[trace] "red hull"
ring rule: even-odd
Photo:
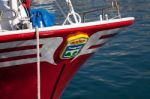
[[[105,44],[108,39],[114,36],[117,32],[118,28],[124,27],[132,24],[134,19],[130,18],[128,19],[115,22],[110,22],[102,24],[98,24],[87,26],[81,26],[66,28],[61,28],[56,30],[54,29],[51,30],[47,29],[40,31],[40,40],[41,55],[40,53],[41,59],[41,99],[59,99],[61,95],[64,88],[72,78],[73,76],[80,67],[96,50],[104,44]],[[36,45],[35,34],[34,30],[29,32],[17,33],[13,32],[10,34],[4,35],[0,35],[0,71],[0,99],[36,99],[37,95],[37,77],[36,54]],[[66,42],[68,35],[77,33],[78,32],[86,33],[89,37],[89,40],[78,55],[74,58],[68,59],[61,59],[60,56]],[[49,51],[51,52],[46,52]]]

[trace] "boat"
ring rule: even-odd
[[[60,2],[66,3],[66,6],[68,9],[66,14],[58,0],[41,0],[40,5],[42,7],[46,5],[51,8],[50,4],[56,4],[63,17],[57,19],[65,19],[58,22],[54,22],[56,17],[54,13],[58,11],[51,12],[51,13],[43,8],[39,8],[39,6],[33,5],[31,10],[31,0],[1,0],[0,2],[0,67],[0,99],[59,99],[64,89],[79,69],[84,62],[88,59],[100,48],[119,32],[121,28],[129,26],[134,23],[134,17],[123,17],[121,16],[119,4],[117,0],[109,0],[110,6],[105,6],[88,10],[81,13],[77,13],[74,8],[73,4],[70,0],[62,1]],[[95,20],[90,21],[85,18],[93,12],[96,12],[98,15]],[[111,17],[108,12],[112,11]]]

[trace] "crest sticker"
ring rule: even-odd
[[[87,42],[89,38],[90,37],[86,34],[81,32],[76,33],[78,34],[68,36],[66,45],[65,46],[61,55],[61,59],[71,59],[78,55],[83,47]]]

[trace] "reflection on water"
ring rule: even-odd
[[[71,83],[65,91],[62,97],[62,99],[149,99],[150,97],[150,85],[149,87],[150,81],[150,40],[150,9],[149,11],[150,5],[150,1],[148,0],[120,0],[121,7],[121,11],[123,14],[123,16],[135,16],[136,19],[135,24],[127,28],[123,29],[122,30],[119,35],[118,35],[112,40],[102,48],[88,61],[85,64],[77,74]],[[83,6],[83,9],[87,7],[89,9],[92,7],[99,6],[101,1],[102,0],[74,0],[74,2],[78,2],[75,4],[80,5],[81,10]],[[107,0],[105,1],[109,1],[111,0]]]

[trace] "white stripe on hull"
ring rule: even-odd
[[[40,51],[41,51],[41,61],[49,62],[50,63],[56,65],[55,61],[54,60],[54,54],[57,49],[61,44],[63,40],[63,38],[59,37],[52,37],[54,38],[50,38],[40,39],[40,44],[42,44],[43,45]],[[90,47],[98,45],[103,44],[107,41],[108,41],[109,38],[100,39],[100,37],[104,36],[105,35],[110,35],[115,34],[118,30],[119,29],[115,29],[111,30],[107,30],[99,32],[96,33],[91,36],[88,41],[85,45],[81,51],[74,59],[82,55],[93,53],[99,48],[95,47],[97,48],[91,48],[90,50]],[[35,54],[36,55],[36,49],[26,49],[28,50],[24,50],[14,51],[10,52],[0,53],[0,59],[7,58],[17,57],[27,55],[31,55]],[[34,46],[36,45],[36,41],[34,40],[29,40],[25,41],[19,41],[6,43],[2,43],[0,44],[1,48],[0,49],[12,48],[19,47],[30,46]],[[36,62],[36,57],[37,56],[26,59],[20,59],[5,61],[0,62],[0,67],[6,67],[18,65],[32,63]]]
[[[5,62],[1,62],[0,65],[1,63],[0,68],[5,67],[9,67],[13,66],[27,64],[34,63],[38,60],[35,58],[29,58],[31,59],[26,59],[14,60],[16,61],[12,60],[14,61]]]
[[[50,38],[42,39],[40,40],[40,44],[44,44],[43,45],[41,49],[41,60],[48,62],[52,64],[56,64],[53,57],[56,50],[60,45],[62,43],[63,39],[64,38],[58,37],[53,37],[55,38]],[[3,53],[0,53],[1,57],[0,55],[0,60],[4,58],[12,58],[17,56],[30,55],[36,54],[36,49],[28,49],[30,50],[26,50],[14,51],[6,53],[7,52]],[[24,59],[12,60],[11,62],[11,60],[3,62],[0,62],[0,67],[7,67],[22,64],[34,63],[36,61],[36,57],[34,60],[34,58],[30,58],[28,59]],[[9,44],[5,46],[7,47],[2,47],[5,48],[11,48],[7,46],[11,45],[10,46],[14,48],[17,47],[19,47],[24,45],[25,46],[33,45],[34,44],[35,46],[35,43],[36,45],[35,40],[31,40],[27,41],[19,41],[21,42],[17,41],[16,43],[21,45],[17,46],[14,46],[15,45],[15,42],[13,42],[14,45],[12,45],[11,41],[10,43],[6,43]],[[27,44],[28,44],[30,45],[26,45]],[[30,44],[29,43],[30,41]]]
[[[36,54],[36,49],[30,49],[28,50],[23,50],[10,52],[0,53],[0,59],[7,58],[9,58],[14,57],[27,55]]]

